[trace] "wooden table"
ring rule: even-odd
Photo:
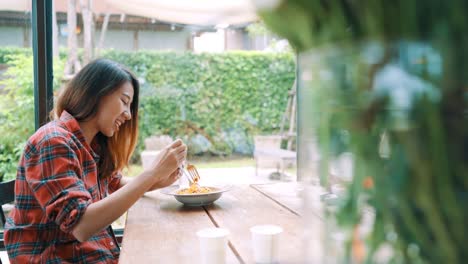
[[[120,259],[120,263],[199,263],[200,256],[198,239],[196,235],[197,230],[209,227],[220,227],[230,230],[227,263],[253,263],[253,254],[251,244],[250,227],[261,224],[275,224],[281,226],[284,230],[281,236],[281,242],[279,255],[281,263],[304,263],[309,251],[310,243],[304,243],[304,224],[301,216],[302,200],[300,193],[301,188],[297,184],[277,183],[275,184],[247,185],[235,186],[212,205],[208,206],[193,208],[183,206],[171,196],[165,195],[157,191],[146,194],[128,211]],[[317,221],[317,228],[322,220],[318,217],[313,217],[312,221]],[[318,235],[313,249],[320,251],[316,246],[320,244]]]

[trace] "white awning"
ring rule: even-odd
[[[211,26],[223,24],[226,25],[235,25],[249,23],[257,20],[257,16],[252,0],[101,0],[97,1],[93,1],[93,12],[104,13],[108,11],[112,13],[125,14],[146,17],[169,23],[194,25]],[[0,10],[19,11],[29,12],[31,9],[31,0],[0,0]],[[59,12],[66,12],[67,0],[54,0],[55,6]],[[79,1],[76,2],[79,10]],[[254,0],[256,2],[260,0]]]
[[[0,10],[10,11],[14,11],[27,12],[31,10],[32,2],[33,1],[23,0],[17,0],[13,1],[5,0],[0,0]]]
[[[250,0],[130,0],[106,0],[109,5],[116,9],[120,9],[123,13],[151,18],[170,23],[175,23],[195,25],[241,24],[251,22],[257,20],[255,9]]]

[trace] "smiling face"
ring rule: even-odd
[[[103,134],[108,137],[112,137],[119,129],[125,122],[131,119],[131,109],[130,107],[133,100],[134,92],[133,86],[130,82],[126,82],[109,94],[103,97],[100,103],[99,102],[96,118],[97,130]]]

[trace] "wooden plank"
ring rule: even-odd
[[[223,194],[223,197],[213,205],[207,207],[208,212],[218,226],[229,229],[231,233],[230,238],[231,243],[242,259],[243,263],[254,263],[251,241],[250,227],[262,224],[273,224],[281,226],[284,230],[281,236],[281,242],[279,255],[280,259],[280,263],[305,263],[309,243],[303,243],[304,234],[302,218],[290,209],[265,196],[265,195],[248,186],[236,186],[231,190]]]
[[[255,189],[273,201],[300,215],[302,219],[303,236],[302,245],[305,253],[303,263],[323,263],[329,261],[327,258],[324,258],[324,247],[326,232],[323,205],[319,197],[324,193],[326,193],[322,187],[313,185],[306,185],[296,182],[283,182],[280,183],[254,184],[250,186]]]
[[[215,227],[207,214],[204,208],[200,207],[193,208],[185,207],[170,196],[162,194],[158,191],[154,191],[145,195],[128,211],[120,259],[118,263],[199,263],[200,256],[198,239],[195,232],[202,228]],[[232,251],[228,249],[227,258],[227,263],[240,263]]]
[[[251,187],[255,189],[264,195],[268,198],[274,201],[287,208],[297,215],[301,215],[302,204],[303,202],[300,195],[301,187],[295,183],[266,183],[264,184],[252,184]]]
[[[301,183],[295,182],[282,182],[279,183],[252,184],[251,187],[262,193],[269,198],[287,207],[299,215],[303,215],[303,211],[305,207],[309,208],[307,212],[316,215],[320,219],[324,219],[323,205],[319,197],[326,192],[321,187],[317,186],[309,185],[305,188]],[[303,204],[304,201],[305,191],[307,192],[308,204],[306,205]]]

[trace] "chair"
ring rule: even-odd
[[[113,230],[116,238],[118,242],[120,247],[122,246],[123,237],[124,233],[124,229],[122,228],[118,228]]]
[[[15,184],[15,180],[10,180],[12,181],[4,182],[0,182],[0,206],[4,205],[5,204],[13,202],[15,197],[14,192]],[[2,209],[1,211],[0,209],[0,220],[3,227],[6,223],[6,219],[5,214]]]
[[[277,168],[277,174],[282,178],[285,174],[286,163],[295,163],[297,154],[293,151],[281,149],[281,145],[282,137],[278,135],[270,135],[268,136],[254,136],[254,157],[256,165],[256,170],[255,174],[258,175],[258,169],[262,163],[266,168],[265,164],[272,165]]]
[[[0,218],[1,226],[4,227],[6,222],[6,219],[5,214],[3,211],[2,205],[13,202],[15,198],[14,192],[15,184],[15,180],[10,180],[12,181],[4,182],[0,182]],[[5,248],[3,232],[2,230],[0,233],[0,251],[4,250]],[[1,257],[0,259],[0,264],[2,263]]]

